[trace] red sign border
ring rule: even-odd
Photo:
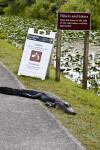
[[[41,52],[37,51],[32,51],[31,54],[30,59],[31,61],[40,62],[42,54]],[[34,60],[32,56],[33,53],[36,53],[37,52],[39,56],[39,59],[38,60]]]

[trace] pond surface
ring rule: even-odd
[[[77,83],[82,85],[83,75],[83,64],[84,46],[84,38],[83,38],[79,40],[72,40],[72,38],[71,37],[71,42],[69,42],[70,40],[70,36],[68,40],[63,42],[62,44],[61,51],[61,68],[66,70],[63,73],[65,77],[66,77]],[[91,40],[91,44],[90,42],[89,47],[88,66],[88,76],[87,87],[95,91],[100,97],[100,42],[95,42]],[[53,56],[54,62],[54,66],[56,66],[56,62],[55,61],[56,57],[56,53],[55,52]],[[66,38],[67,40],[67,37]],[[56,49],[55,50],[56,52]]]

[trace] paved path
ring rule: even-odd
[[[32,99],[15,96],[11,96],[2,94],[0,94],[0,150],[86,150],[61,124],[60,122],[56,120],[54,116],[50,114],[50,112],[41,104],[39,100],[32,100]],[[22,84],[17,80],[15,76],[11,74],[7,68],[1,63],[0,64],[0,86],[6,86],[14,88],[23,88]]]

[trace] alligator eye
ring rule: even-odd
[[[71,107],[71,105],[69,104],[65,104],[65,103],[63,104],[67,107]]]
[[[64,103],[65,106],[68,107],[69,107],[69,105]]]

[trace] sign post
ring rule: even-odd
[[[87,87],[87,76],[88,64],[88,60],[89,44],[89,33],[91,21],[91,14],[87,12],[88,13],[82,13],[74,12],[76,13],[72,12],[74,13],[70,12],[72,13],[68,12],[69,13],[65,12],[58,12],[57,24],[57,28],[58,32],[60,30],[81,30],[85,31],[84,49],[84,53],[83,68],[83,88],[86,89]],[[59,67],[57,66],[56,71],[57,70],[58,70],[57,68],[60,68],[60,66]],[[56,74],[56,79],[57,77],[57,72]],[[57,38],[60,39],[58,38],[62,39],[60,37]],[[60,41],[57,41],[57,42],[58,43]],[[59,51],[58,47],[57,50]],[[60,64],[60,63],[58,64],[59,66]],[[59,34],[57,35],[59,36]],[[61,46],[61,43],[60,44]],[[60,80],[60,77],[59,78]]]
[[[61,43],[62,31],[61,30],[57,30],[57,44],[56,57],[56,79],[54,80],[59,81],[60,81],[60,65],[61,51]]]
[[[89,31],[85,31],[85,35],[84,46],[84,53],[83,66],[83,88],[86,89],[87,89],[87,78],[88,64],[88,60],[89,46]]]
[[[46,77],[49,78],[50,78],[50,73],[51,69],[52,61],[53,50],[54,46],[53,45],[50,58],[47,70]]]

